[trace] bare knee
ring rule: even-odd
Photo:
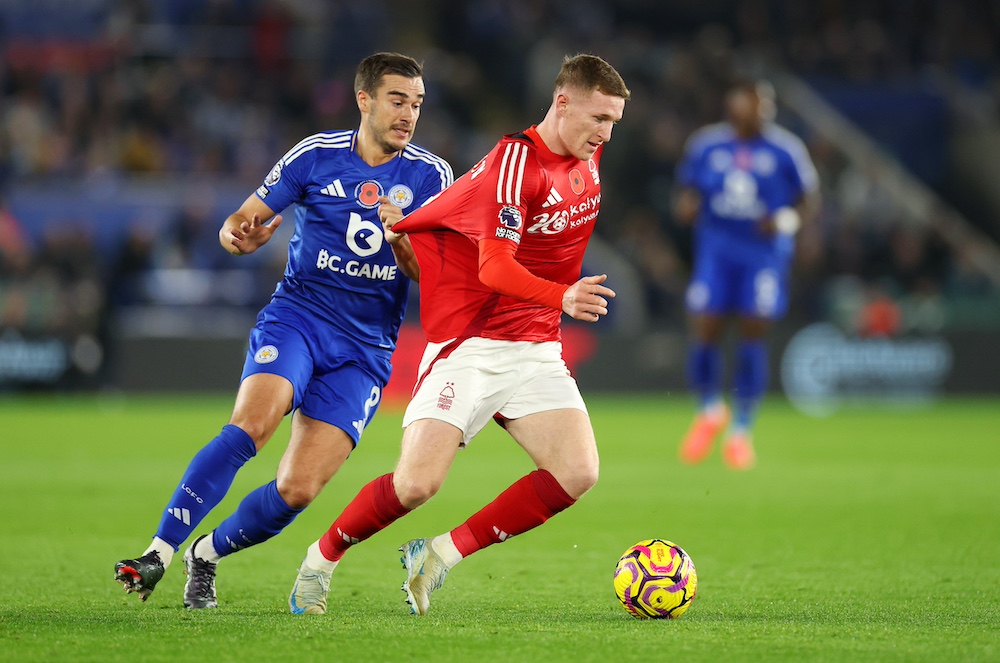
[[[714,344],[719,343],[723,335],[725,328],[726,320],[724,317],[716,315],[701,314],[691,317],[691,324],[694,335],[700,343]]]
[[[276,375],[260,373],[248,377],[242,382],[237,395],[232,415],[229,423],[238,426],[252,438],[258,450],[270,439],[286,414],[290,411],[293,398],[293,387],[286,378]]]
[[[599,467],[597,463],[589,463],[576,466],[552,473],[560,485],[567,494],[575,500],[581,497],[597,484],[599,476]]]
[[[400,503],[409,510],[415,509],[430,500],[440,489],[442,482],[423,478],[414,478],[393,474],[393,485]]]
[[[324,484],[316,481],[305,481],[283,480],[280,476],[277,481],[277,487],[279,494],[288,506],[294,509],[302,509],[308,506],[318,495],[321,491]]]
[[[263,447],[273,434],[278,426],[265,417],[258,415],[245,416],[239,413],[235,413],[229,423],[238,427],[246,433],[254,442],[257,449],[259,450]]]
[[[393,486],[400,503],[407,509],[414,509],[422,505],[437,493],[442,486],[462,440],[462,431],[451,424],[433,419],[423,419],[410,424],[404,433],[400,458],[393,474]]]

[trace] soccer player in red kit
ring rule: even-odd
[[[556,79],[552,104],[541,124],[502,138],[489,154],[439,196],[396,223],[386,222],[387,237],[407,233],[419,264],[421,322],[428,340],[412,398],[404,416],[402,448],[396,470],[367,484],[321,538],[309,547],[288,603],[294,613],[324,613],[332,571],[346,550],[427,501],[440,489],[457,452],[494,418],[532,458],[538,469],[520,479],[451,532],[407,542],[400,548],[408,576],[403,586],[413,613],[427,613],[430,593],[441,586],[450,569],[468,555],[536,527],[574,503],[596,483],[599,467],[597,446],[584,401],[561,356],[559,321],[562,313],[593,323],[605,315],[613,291],[603,285],[606,275],[580,277],[585,249],[595,226],[601,199],[599,161],[630,94],[619,73],[601,58],[586,54],[566,58]]]

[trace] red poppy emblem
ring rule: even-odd
[[[359,202],[366,207],[372,207],[378,203],[378,199],[380,195],[380,187],[374,182],[369,181],[362,184],[357,195]]]
[[[569,174],[569,178],[572,190],[575,194],[579,195],[583,193],[586,187],[582,175],[578,169],[572,169]]]

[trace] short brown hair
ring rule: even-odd
[[[630,92],[620,74],[608,63],[600,57],[589,54],[580,54],[573,56],[566,56],[555,82],[555,90],[564,87],[572,87],[586,91],[597,90],[605,94],[622,98],[626,100],[630,99]]]
[[[354,84],[355,94],[362,89],[373,96],[383,76],[388,75],[398,75],[408,79],[422,77],[422,65],[412,58],[395,52],[377,52],[363,59],[358,66]]]

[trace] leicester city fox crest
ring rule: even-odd
[[[404,209],[410,205],[414,199],[414,194],[410,188],[402,184],[398,184],[389,189],[388,196],[392,204],[402,209]]]
[[[276,360],[279,354],[277,348],[273,345],[267,345],[260,348],[255,354],[254,359],[257,364],[267,364]]]

